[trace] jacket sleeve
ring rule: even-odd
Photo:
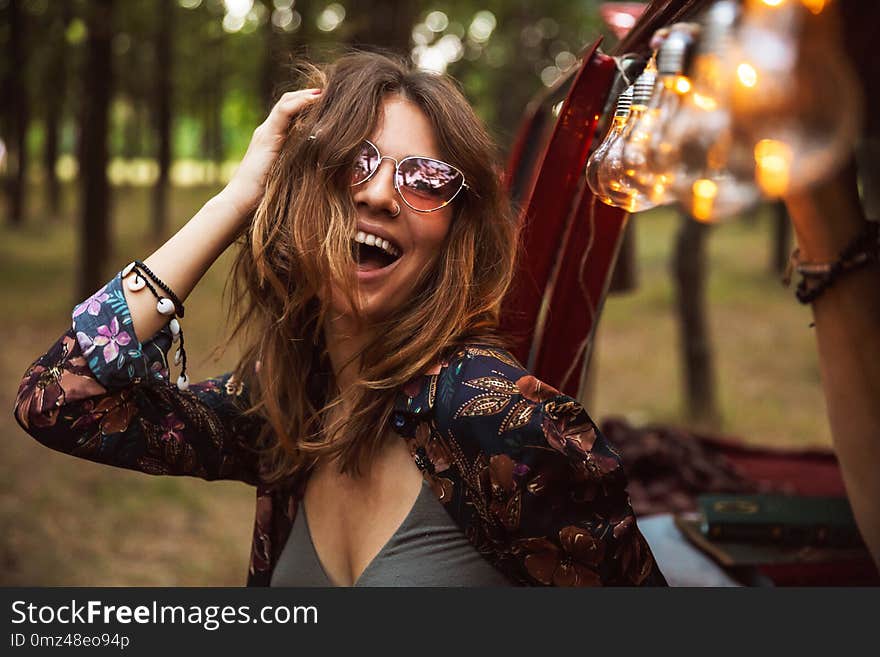
[[[258,458],[253,446],[260,429],[259,421],[242,413],[248,404],[243,386],[228,374],[193,384],[184,392],[169,380],[167,353],[175,340],[166,324],[151,340],[139,343],[132,329],[132,318],[121,287],[119,275],[74,309],[72,327],[25,371],[13,410],[21,427],[38,441],[55,450],[97,462],[153,474],[189,475],[207,479],[231,479],[258,484]]]
[[[626,489],[627,482],[619,457],[580,404],[530,375],[503,350],[470,348],[463,360],[446,369],[451,380],[438,383],[436,415],[439,433],[455,443],[457,452],[470,455],[473,470],[469,487],[470,500],[487,526],[485,533],[500,552],[498,561],[516,581],[534,585],[584,586],[595,585],[666,585],[648,545],[637,526]]]

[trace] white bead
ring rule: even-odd
[[[173,302],[170,299],[162,297],[164,298],[160,298],[157,304],[157,310],[160,314],[165,315],[172,315],[175,311],[175,307]]]
[[[129,291],[136,292],[144,288],[146,284],[143,278],[136,274],[133,278],[128,280],[127,284]]]
[[[177,349],[175,353],[174,358],[173,360],[175,365],[179,364],[182,358],[180,349]]]
[[[124,278],[128,276],[131,272],[135,266],[137,264],[133,261],[127,265],[126,266],[122,271],[122,275],[121,273],[122,278]]]
[[[171,332],[172,336],[177,337],[180,332],[180,326],[178,321],[176,318],[172,318],[169,323],[169,328]]]
[[[182,375],[178,377],[177,384],[178,389],[184,391],[188,389],[189,385],[189,381],[187,375]]]

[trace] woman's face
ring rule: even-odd
[[[390,258],[370,257],[376,254],[371,249],[356,247],[360,260],[354,264],[358,286],[360,309],[366,321],[381,320],[401,306],[413,295],[420,276],[434,266],[440,254],[452,220],[453,208],[451,204],[434,212],[426,213],[416,212],[404,203],[394,186],[395,164],[391,159],[382,159],[378,169],[368,181],[352,188],[353,201],[356,205],[358,241],[366,240],[370,245],[370,235],[389,242],[392,252],[399,251],[399,256],[391,263]],[[399,161],[410,155],[420,155],[442,160],[430,122],[417,105],[395,94],[383,101],[375,130],[369,138],[381,154]],[[339,295],[333,294],[333,309],[345,313],[346,309]]]

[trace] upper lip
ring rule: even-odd
[[[374,235],[390,242],[402,255],[404,251],[399,241],[392,236],[388,231],[378,226],[369,224],[365,222],[359,221],[357,225],[357,231],[360,231]]]

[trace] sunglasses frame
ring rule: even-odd
[[[372,147],[379,158],[375,167],[364,179],[356,183],[352,183],[352,187],[358,186],[367,182],[374,176],[381,166],[383,160],[388,159],[395,163],[395,168],[393,180],[395,190],[405,204],[411,209],[416,212],[423,213],[429,213],[437,211],[447,206],[460,194],[463,189],[470,189],[467,183],[463,172],[458,168],[448,163],[438,159],[425,156],[413,155],[408,156],[398,161],[396,158],[382,154],[376,145],[368,139],[364,139],[364,142]],[[442,164],[456,171],[462,177],[462,184],[452,197],[441,205],[435,208],[428,210],[420,210],[407,201],[398,184],[398,175],[401,164],[412,159],[428,160]]]

